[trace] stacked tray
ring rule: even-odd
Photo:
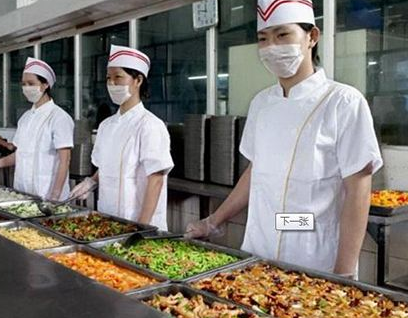
[[[87,243],[103,241],[107,239],[124,237],[132,233],[137,232],[142,234],[156,231],[157,227],[130,221],[116,217],[111,215],[93,211],[85,211],[61,216],[54,216],[36,219],[33,219],[32,222],[72,241],[79,244],[87,244]],[[99,232],[90,233],[89,229],[90,227]],[[80,232],[81,228],[84,232]]]
[[[211,294],[232,301],[248,308],[277,318],[308,317],[408,317],[408,296],[403,294],[380,288],[334,275],[280,262],[258,259],[246,264],[241,264],[213,273],[201,275],[186,281],[192,288],[202,289]]]
[[[66,245],[72,245],[71,241],[63,238],[34,224],[28,222],[20,221],[9,221],[0,223],[0,235],[8,239],[29,249],[36,250]]]
[[[210,176],[211,182],[230,186],[234,185],[236,178],[238,165],[236,164],[237,146],[236,116],[215,116],[211,118],[211,147],[210,152],[211,156],[210,165]]]
[[[149,289],[141,290],[131,294],[130,297],[141,301],[147,305],[152,306],[149,302],[157,303],[152,307],[161,312],[171,313],[175,318],[179,315],[190,317],[195,313],[194,317],[200,318],[205,317],[231,317],[252,318],[261,317],[266,315],[260,315],[251,310],[244,307],[195,289],[185,285],[173,283],[164,285]],[[161,297],[171,297],[170,301]]]
[[[205,115],[200,115],[190,114],[185,116],[184,129],[185,138],[184,149],[184,174],[185,178],[197,181],[207,181],[209,178],[209,173],[208,168],[210,155],[209,154],[210,137],[209,116]]]
[[[155,285],[167,282],[161,277],[153,273],[149,273],[130,266],[125,262],[113,258],[85,245],[75,245],[56,248],[52,248],[38,251],[39,253],[60,264],[84,276],[96,281],[101,284],[122,293],[129,293],[139,289],[150,288]]]
[[[89,246],[120,260],[127,262],[129,265],[149,273],[153,273],[174,282],[180,282],[203,273],[211,273],[224,268],[228,268],[234,264],[245,263],[249,260],[253,259],[252,255],[245,252],[228,248],[197,240],[179,239],[157,239],[151,240],[147,239],[137,242],[128,249],[122,245],[125,241],[126,237],[89,244]]]

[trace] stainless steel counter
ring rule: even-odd
[[[150,318],[163,317],[161,314],[129,298],[49,260],[6,239],[0,237],[0,318],[7,318],[115,318],[143,317]]]

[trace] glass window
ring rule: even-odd
[[[74,41],[72,37],[41,44],[41,51],[42,59],[51,66],[56,74],[57,81],[52,90],[52,93],[55,103],[61,107],[74,118]]]
[[[206,40],[205,31],[194,31],[192,23],[192,6],[188,5],[171,11],[155,15],[139,20],[139,49],[148,55],[151,60],[151,69],[149,74],[150,92],[150,98],[145,103],[146,107],[166,122],[183,122],[185,114],[206,113]]]
[[[362,1],[342,0],[337,3],[336,68],[335,76],[337,80],[353,85],[365,94],[370,106],[374,119],[376,131],[381,143],[396,145],[408,145],[408,29],[407,25],[408,15],[408,1]]]
[[[83,79],[83,98],[82,117],[89,120],[93,128],[97,128],[100,122],[111,114],[116,111],[117,107],[111,101],[106,88],[106,70],[110,48],[111,44],[128,46],[129,32],[129,23],[123,23],[118,25],[113,26],[88,33],[83,34],[82,40],[83,58],[82,56]]]
[[[258,57],[257,40],[257,0],[224,0],[219,2],[220,21],[218,29],[218,105],[217,114],[229,114],[246,116],[250,102],[256,93],[266,87],[277,82],[273,75],[266,71]],[[323,0],[314,1],[314,7],[317,26],[322,30],[323,26]]]
[[[3,64],[3,54],[0,54],[0,127],[2,127],[4,126],[3,115],[4,106],[3,101]]]
[[[32,47],[22,49],[10,52],[10,88],[8,118],[8,127],[16,127],[18,120],[25,111],[30,108],[31,104],[26,99],[22,93],[21,84],[22,73],[24,69],[27,57],[33,57],[34,53],[33,47]]]

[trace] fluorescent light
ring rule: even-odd
[[[242,5],[240,6],[232,7],[231,10],[232,11],[243,9],[245,7]]]
[[[378,62],[376,61],[369,61],[368,64],[369,66],[373,66],[378,64]]]
[[[187,78],[190,80],[206,80],[207,78],[207,76],[205,75],[201,75],[197,76],[191,76]],[[218,78],[228,78],[229,76],[229,74],[227,73],[221,73],[223,74],[218,74]]]

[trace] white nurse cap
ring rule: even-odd
[[[52,68],[45,62],[41,60],[29,57],[28,56],[26,63],[23,73],[29,73],[38,75],[46,79],[50,87],[52,88],[56,81],[56,76]]]
[[[133,69],[138,71],[142,73],[147,78],[150,66],[150,60],[148,56],[138,50],[127,47],[121,46],[112,45],[111,48],[109,59],[107,67],[121,67]]]
[[[258,0],[257,15],[257,30],[260,31],[268,27],[294,23],[306,23],[315,25],[315,21],[312,0]]]

